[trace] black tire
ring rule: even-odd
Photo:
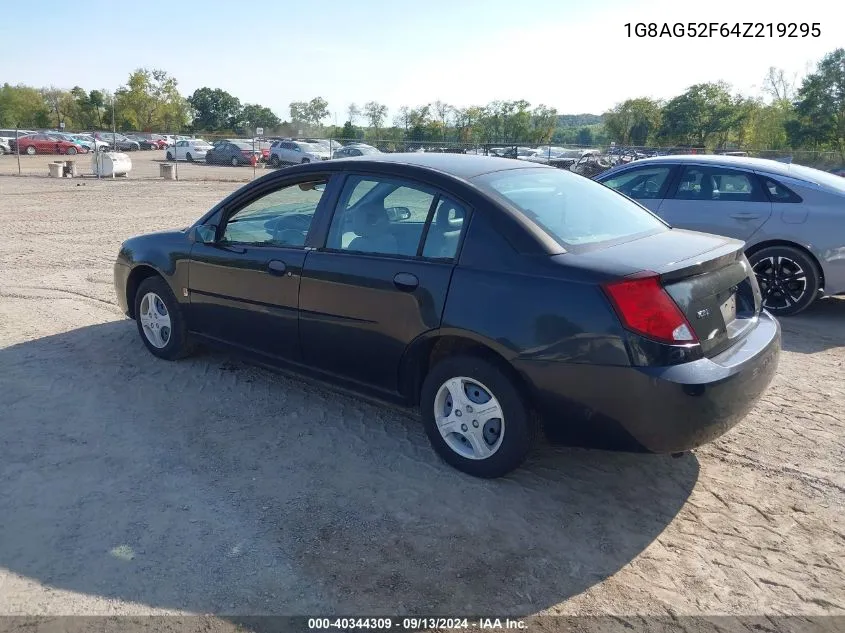
[[[518,386],[508,373],[495,364],[477,356],[458,355],[443,359],[430,370],[423,383],[420,396],[420,407],[426,433],[434,449],[443,460],[457,469],[476,477],[489,478],[500,477],[519,467],[527,457],[537,438],[539,425],[533,413],[528,406]],[[476,380],[487,388],[498,401],[502,409],[504,422],[500,447],[486,459],[472,459],[461,455],[450,447],[439,431],[434,415],[435,400],[440,387],[448,380],[456,377],[464,377]]]
[[[25,149],[25,153],[28,155],[34,155],[37,153],[37,149],[33,146],[27,146]]]
[[[136,323],[140,337],[147,348],[153,355],[166,360],[176,360],[184,357],[193,352],[194,346],[188,338],[185,319],[179,305],[168,284],[160,276],[152,276],[144,280],[139,286],[134,299],[134,311]],[[168,340],[165,346],[161,348],[154,346],[148,339],[144,331],[141,320],[141,304],[144,297],[148,292],[153,292],[160,297],[165,305],[170,318],[171,326]]]
[[[167,152],[166,153],[166,160],[173,160],[173,156],[169,151]]]
[[[233,156],[231,160],[231,163],[233,167],[236,167],[240,165],[240,163],[239,159],[235,156]]]
[[[75,155],[78,153],[77,152],[76,148],[72,147],[70,147],[66,149],[66,155]]]
[[[275,168],[281,167],[280,166],[280,160],[278,156],[274,154],[274,155],[271,156],[270,161],[270,165]]]
[[[303,158],[301,162],[303,163],[301,164],[309,164],[311,162],[310,159],[306,158]]]
[[[789,316],[797,314],[804,310],[816,300],[820,285],[820,273],[816,261],[804,251],[795,247],[778,245],[767,247],[755,252],[748,258],[759,284],[765,308],[776,317]]]
[[[193,162],[194,159],[190,153],[186,153],[186,160],[189,162]]]

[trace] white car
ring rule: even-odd
[[[212,145],[203,139],[190,139],[177,141],[175,145],[166,150],[166,160],[185,160],[189,162],[205,159],[207,152],[214,148]]]
[[[11,150],[7,140],[0,138],[0,155],[9,154],[11,153]]]
[[[271,145],[270,152],[270,164],[275,167],[283,165],[289,165],[323,161],[331,158],[330,151],[325,146],[298,141],[276,141]]]
[[[0,143],[3,147],[0,153],[12,153],[10,147],[9,141],[16,139],[16,133],[18,137],[30,134],[34,134],[36,132],[29,130],[21,130],[7,129],[0,129]]]

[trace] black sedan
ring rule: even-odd
[[[250,165],[255,162],[260,161],[261,153],[259,149],[253,149],[253,145],[247,142],[235,141],[221,141],[214,144],[213,148],[207,152],[205,157],[206,163],[213,164],[229,164],[233,166],[246,165]]]
[[[420,153],[379,155],[302,165],[269,174],[235,191],[188,228],[132,238],[122,245],[114,269],[117,299],[152,354],[170,360],[187,355],[198,341],[244,352],[265,364],[287,366],[373,394],[420,407],[428,438],[444,460],[467,473],[484,477],[501,476],[523,463],[540,428],[619,433],[638,448],[656,452],[681,452],[716,438],[744,417],[776,372],[780,347],[780,325],[765,311],[740,240],[672,228],[629,199],[597,183],[559,169],[500,158]]]

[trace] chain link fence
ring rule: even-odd
[[[360,139],[307,137],[293,138],[263,135],[243,136],[212,133],[189,135],[174,133],[119,133],[114,131],[80,130],[0,130],[0,175],[52,176],[67,175],[91,178],[123,177],[144,180],[192,180],[246,182],[264,174],[269,169],[305,162],[371,153],[428,152],[497,156],[549,165],[591,177],[616,165],[658,155],[700,153],[717,153],[765,158],[794,163],[831,171],[844,168],[842,157],[836,152],[801,150],[732,149],[714,152],[692,147],[641,147],[557,145],[553,143],[540,145],[524,142],[489,143],[442,141],[419,141],[402,138],[382,138]]]

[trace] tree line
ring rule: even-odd
[[[220,88],[201,87],[185,98],[179,91],[176,79],[163,70],[138,69],[130,74],[126,84],[115,91],[87,90],[77,86],[69,90],[4,84],[0,89],[0,127],[44,128],[65,125],[66,129],[110,129],[113,125],[121,131],[145,131],[250,134],[259,126],[269,133],[290,136],[326,135],[341,138],[393,140],[401,142],[573,144],[586,145],[616,143],[628,146],[687,146],[720,149],[734,146],[776,150],[797,149],[833,150],[845,158],[845,48],[828,53],[802,81],[771,67],[763,82],[763,96],[752,97],[733,93],[725,82],[695,84],[674,98],[660,101],[647,97],[630,98],[602,114],[563,115],[543,104],[533,106],[526,100],[494,101],[484,105],[456,107],[439,100],[414,107],[402,105],[389,120],[387,106],[376,101],[347,105],[342,126],[326,123],[332,117],[328,102],[322,97],[289,103],[290,118],[284,121],[265,105],[246,103]]]

